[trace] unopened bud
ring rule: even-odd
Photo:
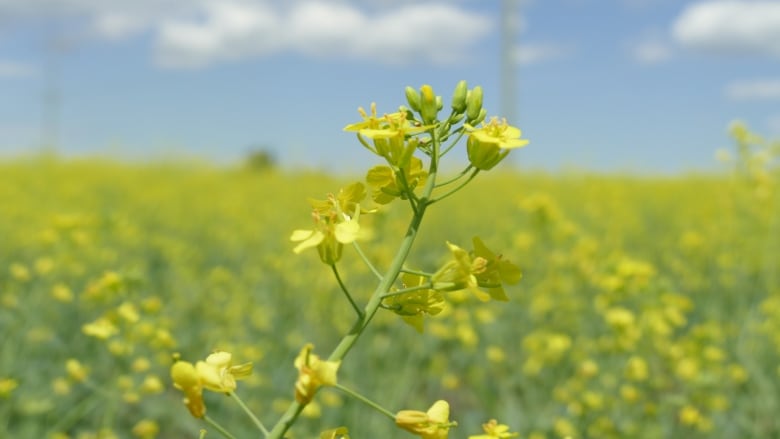
[[[413,87],[407,86],[405,90],[406,97],[410,107],[415,111],[419,112],[421,107],[419,102],[421,102],[420,95]]]
[[[421,94],[420,105],[420,113],[425,124],[430,124],[435,122],[438,111],[438,105],[437,98],[431,86],[429,85],[423,85],[420,90]]]
[[[468,95],[467,100],[467,104],[466,111],[468,120],[473,121],[478,118],[481,108],[482,110],[483,92],[481,86],[475,86]]]
[[[452,109],[457,113],[463,113],[466,108],[466,100],[468,92],[467,86],[467,82],[464,80],[460,80],[456,86],[453,93],[451,104]]]

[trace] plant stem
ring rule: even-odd
[[[365,328],[380,307],[383,297],[391,288],[409,254],[420,227],[426,209],[430,202],[430,198],[435,185],[438,168],[439,138],[436,128],[432,128],[429,132],[431,136],[433,149],[429,168],[428,177],[421,196],[418,200],[417,207],[397,252],[385,274],[380,281],[364,309],[364,313],[357,318],[350,331],[346,334],[328,357],[328,361],[339,361],[343,359],[354,345]],[[294,424],[304,407],[301,403],[294,401],[274,426],[267,437],[269,439],[281,439],[286,431]]]
[[[336,384],[334,387],[354,398],[373,408],[383,414],[389,417],[390,419],[395,420],[395,414],[386,409],[377,403],[372,401],[360,394],[340,384]]]
[[[357,241],[353,241],[352,245],[358,253],[370,270],[374,273],[376,277],[380,280],[382,279],[382,275],[371,262],[362,250]]]
[[[238,396],[235,392],[230,392],[229,394],[239,405],[263,434],[267,436],[269,433],[265,426],[262,423]]]
[[[459,185],[443,195],[431,200],[429,203],[430,204],[440,201],[450,196],[455,193],[461,189],[474,179],[480,170],[476,167],[472,172],[467,179],[460,184]]]
[[[204,416],[203,419],[209,425],[216,430],[226,438],[231,439],[237,439],[219,424],[211,418],[208,416]]]
[[[426,283],[426,284],[402,289],[400,290],[392,291],[387,293],[382,296],[383,299],[389,297],[396,296],[416,291],[428,289],[432,289],[434,285],[430,282]]]
[[[427,278],[429,278],[434,274],[417,270],[414,270],[403,268],[402,267],[401,272],[419,276]]]
[[[356,312],[358,316],[361,316],[363,312],[356,303],[350,294],[342,280],[335,264],[330,264],[332,270],[340,286],[346,297]]]

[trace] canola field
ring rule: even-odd
[[[423,225],[409,261],[417,267],[434,270],[441,262],[447,240],[466,246],[476,234],[523,270],[521,282],[507,289],[510,303],[480,302],[467,294],[450,294],[444,312],[426,320],[423,335],[391,313],[382,310],[339,370],[339,380],[393,410],[429,406],[431,401],[446,398],[459,425],[449,433],[455,439],[477,433],[485,421],[495,417],[525,438],[780,438],[780,198],[776,187],[777,173],[743,172],[736,168],[716,176],[642,177],[583,174],[548,175],[507,168],[477,180],[460,194],[437,205]],[[292,254],[291,230],[311,225],[309,199],[336,190],[351,179],[314,173],[226,169],[186,162],[136,165],[100,160],[35,159],[0,162],[0,437],[57,439],[128,438],[197,438],[204,424],[189,415],[169,377],[173,354],[200,359],[216,349],[231,351],[237,362],[254,362],[254,373],[236,391],[263,421],[273,422],[293,398],[294,358],[307,341],[326,352],[349,329],[354,315],[328,269],[314,253]],[[412,438],[365,406],[332,389],[322,389],[289,436],[310,439],[326,428],[349,425],[352,438]],[[391,205],[365,222],[373,234],[361,247],[379,267],[389,262],[406,227],[405,205]],[[227,397],[205,394],[209,414],[243,438],[260,436]],[[366,299],[377,281],[347,246],[339,270],[358,300]]]

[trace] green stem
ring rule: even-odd
[[[231,439],[237,439],[219,424],[211,418],[208,416],[204,416],[203,419],[209,425],[216,430],[226,438]]]
[[[386,293],[382,297],[383,299],[389,297],[396,296],[412,292],[421,290],[432,289],[434,285],[430,282],[426,283],[427,284],[406,288]]]
[[[441,187],[452,183],[458,180],[468,173],[472,168],[473,167],[470,163],[467,167],[456,176],[450,179],[443,182],[437,184],[436,187]]]
[[[382,279],[382,275],[371,262],[362,250],[357,241],[353,241],[352,245],[358,253],[368,267],[380,281]]]
[[[405,235],[394,258],[365,307],[363,315],[359,315],[351,329],[341,340],[329,356],[327,361],[339,361],[343,359],[354,345],[371,319],[380,307],[384,296],[391,288],[411,250],[435,185],[438,168],[439,139],[435,127],[429,130],[432,139],[433,149],[429,169],[429,173],[422,195],[419,199],[418,208],[410,221]],[[294,401],[274,426],[267,437],[269,439],[281,439],[286,431],[294,424],[304,407],[301,403]]]
[[[465,131],[462,126],[458,134],[458,135],[452,143],[451,143],[442,151],[441,156],[443,156],[447,154],[451,149],[459,143],[465,133]]]
[[[356,312],[358,316],[361,316],[363,312],[356,303],[350,294],[348,290],[342,280],[335,264],[330,264],[332,270],[340,286],[346,297]]]
[[[269,433],[265,426],[262,423],[238,396],[235,392],[229,392],[228,395],[232,397],[250,418],[257,427],[266,437]]]
[[[421,271],[403,268],[402,267],[401,272],[415,275],[423,277],[430,278],[433,274],[434,273],[430,273]]]
[[[448,192],[430,201],[429,204],[432,204],[440,201],[452,195],[461,189],[473,180],[479,172],[479,169],[475,168],[466,180]]]
[[[365,140],[360,134],[361,133],[356,133],[358,139],[361,144],[367,149],[373,153],[378,155],[378,153],[374,147],[368,144]]]
[[[334,387],[340,390],[350,396],[358,400],[371,407],[390,418],[390,419],[395,420],[395,414],[386,409],[377,403],[372,401],[360,394],[342,385],[336,384]]]

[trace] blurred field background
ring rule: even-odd
[[[427,408],[435,399],[447,399],[460,426],[450,434],[456,438],[478,433],[483,422],[495,417],[526,438],[780,437],[780,222],[775,149],[754,150],[748,133],[736,131],[738,144],[722,174],[666,177],[527,172],[509,167],[478,179],[462,193],[432,208],[408,265],[433,271],[446,256],[445,240],[467,247],[475,234],[521,267],[525,278],[509,290],[510,303],[480,303],[468,295],[451,294],[446,312],[428,320],[422,336],[392,313],[382,312],[343,364],[339,380],[392,409]],[[327,353],[352,322],[352,312],[329,272],[313,252],[295,256],[288,238],[292,229],[309,225],[308,197],[318,198],[350,181],[347,177],[275,169],[227,168],[186,161],[137,165],[106,160],[63,160],[46,156],[0,162],[0,438],[196,438],[201,425],[189,416],[168,376],[172,353],[197,361],[216,348],[233,352],[235,362],[254,361],[255,374],[237,390],[265,423],[272,424],[292,397],[293,359],[304,342],[313,342],[318,352]],[[348,425],[353,438],[408,437],[375,412],[333,391],[323,390],[290,436],[309,439],[325,428]],[[375,237],[362,246],[379,267],[387,264],[406,226],[406,205],[394,204],[365,220]],[[206,398],[209,414],[243,438],[259,435],[229,399],[209,392]],[[345,280],[359,300],[366,300],[375,282],[350,247],[340,265]]]

